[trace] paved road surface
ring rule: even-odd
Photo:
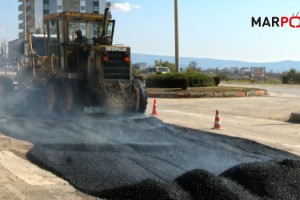
[[[300,86],[272,85],[244,85],[243,83],[242,87],[255,87],[267,89],[270,95],[266,97],[233,98],[195,99],[157,99],[158,104],[159,116],[164,122],[211,132],[251,139],[276,148],[283,149],[296,154],[300,155],[300,124],[293,124],[288,122],[291,112],[300,112]],[[221,123],[224,129],[216,131],[211,129],[214,125],[215,113],[217,109],[220,111]],[[147,112],[150,113],[152,108],[149,105]],[[154,102],[150,100],[150,104]]]

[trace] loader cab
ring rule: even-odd
[[[46,27],[48,42],[48,51],[51,58],[52,71],[60,71],[71,74],[83,76],[87,75],[87,69],[89,50],[91,48],[98,45],[99,38],[104,35],[109,38],[113,39],[115,20],[108,20],[104,23],[105,19],[103,15],[97,14],[92,14],[73,12],[63,12],[45,16],[44,20]],[[79,31],[83,40],[79,42],[78,35]],[[105,29],[105,34],[102,33]],[[50,38],[57,38],[54,40]]]
[[[101,37],[103,30],[103,28],[102,23],[89,21],[68,21],[67,24],[67,43],[70,44],[92,45],[96,43],[97,39]],[[113,33],[115,20],[110,20],[107,26],[107,31],[106,36],[113,38]],[[81,35],[82,39],[83,40],[79,39],[79,35]]]

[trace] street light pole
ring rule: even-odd
[[[180,67],[179,50],[179,40],[178,23],[178,0],[174,0],[174,11],[175,27],[175,63],[176,71],[179,72],[180,72]]]

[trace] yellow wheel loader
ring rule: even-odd
[[[66,12],[48,15],[44,17],[45,46],[47,47],[45,56],[38,56],[32,46],[32,40],[29,38],[29,58],[28,66],[18,73],[18,78],[21,84],[31,87],[40,88],[44,90],[45,111],[50,112],[60,112],[68,114],[83,111],[84,107],[98,107],[103,108],[105,112],[116,111],[128,111],[141,113],[145,112],[147,104],[147,95],[144,86],[143,81],[132,77],[131,53],[130,47],[122,45],[112,45],[115,21],[108,18],[108,7],[103,15],[73,12]]]

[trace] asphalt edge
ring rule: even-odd
[[[268,95],[267,90],[249,90],[251,91],[241,92],[216,92],[196,93],[190,93],[186,94],[182,93],[161,93],[151,92],[147,92],[148,96],[148,97],[153,98],[215,98],[234,97],[247,97],[262,96],[266,96]]]

